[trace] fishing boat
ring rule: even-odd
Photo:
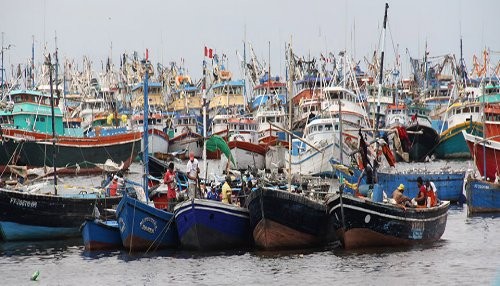
[[[179,113],[173,118],[174,124],[172,127],[173,132],[169,131],[170,134],[173,134],[169,141],[169,149],[168,149],[170,153],[178,152],[182,150],[189,150],[193,152],[197,158],[201,158],[203,151],[203,137],[200,133],[198,129],[198,119],[196,115],[192,113]]]
[[[21,188],[12,190],[0,188],[0,235],[4,241],[48,239],[54,239],[70,237],[79,235],[79,228],[82,222],[95,209],[102,212],[104,208],[111,208],[119,202],[120,197],[107,197],[101,189],[91,188],[79,189],[66,184],[62,186],[57,184],[57,169],[54,165],[54,179],[51,184],[48,180],[29,185],[25,185]],[[14,120],[14,124],[21,124],[20,118],[26,119],[24,123],[35,128],[34,122],[39,122],[38,128],[46,129],[46,132],[50,131],[52,135],[44,134],[52,139],[56,137],[54,109],[54,98],[52,90],[52,73],[50,73],[51,92],[49,97],[42,93],[31,91],[13,93],[18,102],[25,102],[26,112],[14,108],[13,115],[18,121]],[[50,151],[53,159],[58,155],[55,141],[51,140],[52,145],[44,145]],[[43,102],[45,109],[39,110],[40,117],[31,117],[36,109],[41,106],[40,102]],[[52,63],[49,55],[45,61],[51,71]],[[49,124],[46,119],[50,119],[53,128],[48,128]],[[36,156],[40,154],[33,151],[29,156]],[[37,118],[39,121],[29,121]],[[75,189],[80,191],[75,194]],[[59,150],[64,148],[59,146]],[[52,116],[49,116],[51,110]],[[2,128],[3,133],[6,130]]]
[[[155,153],[168,153],[169,149],[169,136],[164,132],[167,131],[166,121],[167,121],[161,113],[162,112],[151,112],[148,116],[148,145],[149,143],[148,149],[151,155]],[[143,112],[138,112],[132,116],[132,123],[134,127],[135,125],[142,134],[143,131],[143,123],[144,117]],[[141,150],[144,150],[143,144],[141,141]]]
[[[439,141],[439,136],[437,132],[433,127],[429,115],[430,109],[419,105],[412,105],[408,107],[408,115],[410,118],[407,128],[408,133],[408,138],[411,142],[411,146],[409,152],[409,160],[415,162],[423,162],[427,157],[432,155]]]
[[[498,166],[500,166],[500,142],[498,141],[473,135],[468,133],[464,129],[462,133],[466,141],[470,151],[474,159],[474,162],[481,176],[488,181],[492,181],[496,179],[500,175],[498,171]]]
[[[497,182],[493,182],[471,177],[467,181],[465,187],[467,199],[467,209],[469,215],[480,213],[489,213],[500,212],[500,184]]]
[[[93,251],[96,250],[108,250],[119,249],[123,247],[122,241],[121,239],[119,226],[117,220],[104,220],[97,218],[87,218],[81,227],[81,232],[83,239],[85,250]]]
[[[101,192],[94,192],[89,189],[85,192],[73,194],[70,190],[63,190],[64,186],[59,186],[59,193],[43,194],[37,193],[34,189],[21,192],[13,190],[0,189],[0,236],[5,241],[49,239],[58,239],[70,237],[76,237],[80,235],[79,229],[82,223],[93,211],[95,205],[101,213],[104,209],[116,207],[121,199],[120,197],[108,197]]]
[[[434,242],[440,239],[445,230],[447,219],[447,213],[450,203],[447,201],[442,201],[438,206],[429,208],[414,208],[408,207],[405,209],[398,205],[382,201],[378,202],[368,198],[362,198],[341,192],[333,195],[326,202],[329,214],[332,218],[333,226],[345,249],[352,249],[372,247],[395,246],[403,246]]]
[[[331,195],[326,199],[327,211],[331,218],[332,228],[340,239],[345,249],[385,246],[399,246],[433,242],[439,240],[445,230],[449,205],[449,201],[442,201],[436,206],[428,208],[415,208],[394,204],[383,198],[383,187],[379,181],[374,180],[373,173],[377,174],[378,158],[378,151],[372,162],[373,172],[366,172],[367,183],[359,186],[360,194],[364,187],[372,191],[367,196],[356,193],[355,196],[344,192],[345,182],[341,182],[339,192]],[[364,169],[368,170],[369,163],[368,159],[367,144],[361,135],[360,140],[360,154]],[[388,4],[386,4],[383,26],[383,38],[385,38]],[[379,79],[379,96],[382,84],[382,75],[383,65],[380,69],[381,75]],[[378,123],[375,127],[376,135],[378,132]],[[384,53],[382,48],[382,62]]]
[[[174,210],[178,233],[181,244],[183,248],[199,250],[213,250],[243,248],[251,246],[252,240],[252,235],[250,227],[250,223],[249,212],[247,208],[212,200],[204,199],[192,199],[177,204]]]
[[[10,95],[16,103],[10,113],[13,118],[13,125],[3,125],[1,135],[4,143],[0,157],[0,169],[5,170],[8,165],[18,165],[30,168],[49,167],[56,167],[59,173],[81,174],[86,173],[94,173],[103,171],[102,165],[110,160],[120,165],[121,170],[127,169],[139,151],[141,138],[140,132],[127,130],[126,127],[108,128],[97,127],[91,132],[84,134],[82,128],[68,128],[63,126],[63,116],[57,104],[59,99],[54,96],[53,114],[51,107],[51,96],[42,92],[33,90],[13,90]],[[59,155],[54,158],[50,155],[54,152]],[[50,125],[53,117],[55,125]]]
[[[255,244],[259,247],[265,249],[308,248],[320,246],[337,239],[332,234],[325,226],[329,226],[325,203],[320,200],[311,199],[307,195],[280,190],[276,188],[260,188],[253,191],[247,199],[250,218],[250,224]]]
[[[447,128],[440,133],[439,143],[434,152],[437,158],[444,159],[470,158],[471,154],[462,135],[462,130],[466,130],[467,133],[482,136],[483,130],[481,122],[480,103],[476,101],[474,102],[457,102],[448,107],[446,115],[446,124]]]
[[[417,183],[417,178],[421,177],[434,183],[437,191],[437,196],[440,200],[444,200],[452,202],[459,202],[463,200],[463,187],[466,170],[450,170],[446,168],[432,171],[419,169],[404,170],[400,169],[388,170],[378,170],[377,174],[378,178],[378,183],[382,186],[385,193],[389,195],[401,184],[406,185],[405,195],[409,197],[416,197],[418,192]]]
[[[356,148],[358,144],[358,138],[350,134],[346,133],[340,134],[340,127],[339,118],[328,117],[324,118],[318,117],[309,122],[304,129],[304,135],[302,140],[296,139],[293,140],[291,159],[291,174],[296,174],[318,176],[327,176],[331,177],[334,174],[330,164],[331,157],[337,159],[341,157],[341,153],[345,153],[347,158],[349,148],[354,146]],[[346,143],[342,151],[339,142],[341,135]],[[288,166],[289,159],[285,157],[286,166]]]
[[[128,251],[148,251],[163,248],[170,248],[177,247],[179,243],[177,233],[174,214],[166,211],[162,209],[158,209],[149,204],[148,181],[148,177],[149,173],[148,164],[149,157],[148,152],[148,137],[145,131],[143,134],[144,146],[143,156],[144,166],[144,176],[142,186],[146,195],[145,201],[141,201],[126,195],[123,196],[116,210],[119,227],[123,245]],[[148,105],[148,70],[151,68],[145,68],[144,85],[144,110],[149,110]],[[143,130],[148,130],[148,126],[147,113],[145,113],[144,126]],[[146,59],[145,64],[149,66],[148,53],[146,49]]]
[[[265,169],[265,164],[266,148],[263,144],[258,144],[257,122],[250,118],[230,118],[228,121],[229,130],[228,143],[233,158],[237,158],[236,164],[235,168],[239,170],[246,170],[250,166],[255,169]],[[220,163],[225,164],[225,158]]]

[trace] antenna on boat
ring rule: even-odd
[[[381,46],[381,58],[379,74],[379,82],[378,86],[377,105],[376,121],[375,130],[375,136],[378,137],[379,135],[379,130],[378,130],[380,118],[380,99],[382,90],[383,74],[384,53],[385,43],[386,31],[387,17],[387,13],[389,6],[387,2],[385,5],[385,9],[383,25],[382,41]]]
[[[148,115],[149,111],[148,98],[148,78],[149,74],[148,73],[149,69],[148,60],[148,49],[146,49],[145,60],[144,64],[145,72],[143,87],[144,95],[144,104],[143,127],[143,144],[144,148],[143,153],[144,168],[143,183],[143,187],[145,192],[146,200],[147,204],[149,200],[148,189],[148,177],[149,173],[148,162],[149,158],[148,157]]]

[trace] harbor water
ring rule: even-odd
[[[400,248],[381,248],[347,251],[332,245],[317,249],[278,251],[261,251],[252,249],[218,252],[195,252],[180,250],[168,250],[145,253],[130,253],[126,251],[94,252],[85,251],[81,238],[54,241],[0,242],[0,285],[212,285],[300,285],[304,284],[325,285],[410,285],[500,285],[500,216],[488,215],[467,217],[467,206],[453,205],[449,211],[446,230],[440,241],[429,245]],[[68,184],[73,180],[87,181],[94,186],[100,177],[65,178]],[[134,164],[130,176],[140,178],[140,165]],[[37,281],[29,280],[39,270]],[[184,168],[180,162],[179,169]],[[457,162],[457,168],[462,166]]]

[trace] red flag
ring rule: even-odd
[[[213,58],[213,50],[212,48],[208,48],[206,45],[204,48],[204,56],[206,57]]]
[[[149,52],[148,54],[148,49],[146,49],[146,60],[148,60]]]

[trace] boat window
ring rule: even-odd
[[[338,131],[339,129],[339,127],[336,123],[335,127],[335,131]]]

